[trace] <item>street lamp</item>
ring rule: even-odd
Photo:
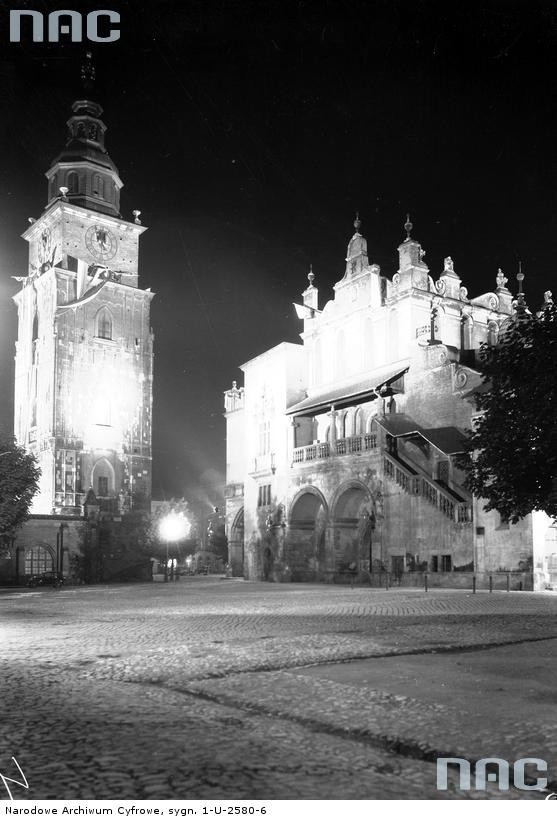
[[[169,543],[179,541],[187,537],[191,528],[191,524],[183,513],[171,512],[162,519],[159,525],[159,535],[166,542],[165,582],[168,582],[169,556]]]

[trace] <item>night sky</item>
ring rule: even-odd
[[[158,2],[0,2],[0,423],[11,431],[16,310],[10,298],[19,286],[9,277],[27,272],[27,244],[20,238],[30,216],[38,217],[47,202],[44,173],[65,142],[65,125],[77,88],[83,48],[71,43],[9,45],[8,9],[111,8],[121,12],[121,41],[92,48],[97,68],[98,94],[108,129],[107,146],[124,182],[121,204],[124,219],[137,207],[148,230],[141,239],[140,284],[157,292],[152,307],[155,348],[153,497],[187,496],[195,505],[217,503],[224,479],[225,447],[223,391],[242,376],[237,366],[283,340],[296,342],[301,329],[291,304],[299,300],[312,262],[322,305],[341,276],[355,211],[359,211],[370,257],[390,278],[397,270],[397,250],[408,211],[434,279],[441,273],[443,257],[450,255],[471,296],[494,289],[497,267],[504,269],[513,290],[519,259],[526,275],[525,288],[531,308],[539,305],[544,290],[553,288],[557,242],[557,2],[403,2],[392,0],[298,2],[262,0],[162,0]]]

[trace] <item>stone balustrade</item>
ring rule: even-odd
[[[331,443],[327,442],[320,442],[305,446],[295,448],[293,452],[293,464],[298,464],[327,458],[338,455],[338,456],[353,454],[375,450],[377,446],[377,438],[375,434],[364,434],[366,435],[353,436],[339,439]]]
[[[384,452],[384,472],[386,477],[394,481],[407,493],[420,496],[437,508],[446,516],[456,523],[464,524],[472,522],[472,505],[467,502],[460,502],[427,477],[416,473],[410,469],[404,467],[388,454]]]

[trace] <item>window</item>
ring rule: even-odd
[[[431,571],[434,572],[438,572],[439,566],[439,556],[437,555],[432,555],[431,558]]]
[[[77,173],[72,171],[68,174],[67,181],[67,186],[71,194],[78,193],[78,177]]]
[[[97,337],[103,339],[112,340],[112,320],[109,312],[105,307],[97,314]]]
[[[108,496],[108,476],[98,476],[98,497],[104,497]]]
[[[511,528],[510,527],[509,521],[508,517],[504,516],[503,514],[499,514],[499,526],[496,528],[502,530]]]
[[[496,346],[498,339],[498,326],[496,322],[491,321],[488,325],[488,336],[487,341],[489,346]]]
[[[451,555],[441,555],[441,572],[452,572],[452,559]]]
[[[93,178],[93,193],[94,195],[102,198],[104,195],[104,183],[102,177],[99,175],[95,175]]]
[[[52,553],[46,547],[37,546],[25,551],[25,575],[31,575],[54,570],[54,563]]]
[[[264,455],[270,452],[270,422],[266,421],[259,424],[259,455]]]
[[[258,502],[257,506],[260,507],[269,506],[271,502],[271,487],[270,483],[265,485],[260,485],[258,489]]]

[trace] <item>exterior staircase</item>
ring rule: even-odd
[[[471,500],[467,500],[459,496],[447,487],[418,472],[400,460],[397,456],[384,452],[383,457],[384,476],[395,482],[408,494],[420,496],[455,523],[464,525],[472,522],[473,516]]]

